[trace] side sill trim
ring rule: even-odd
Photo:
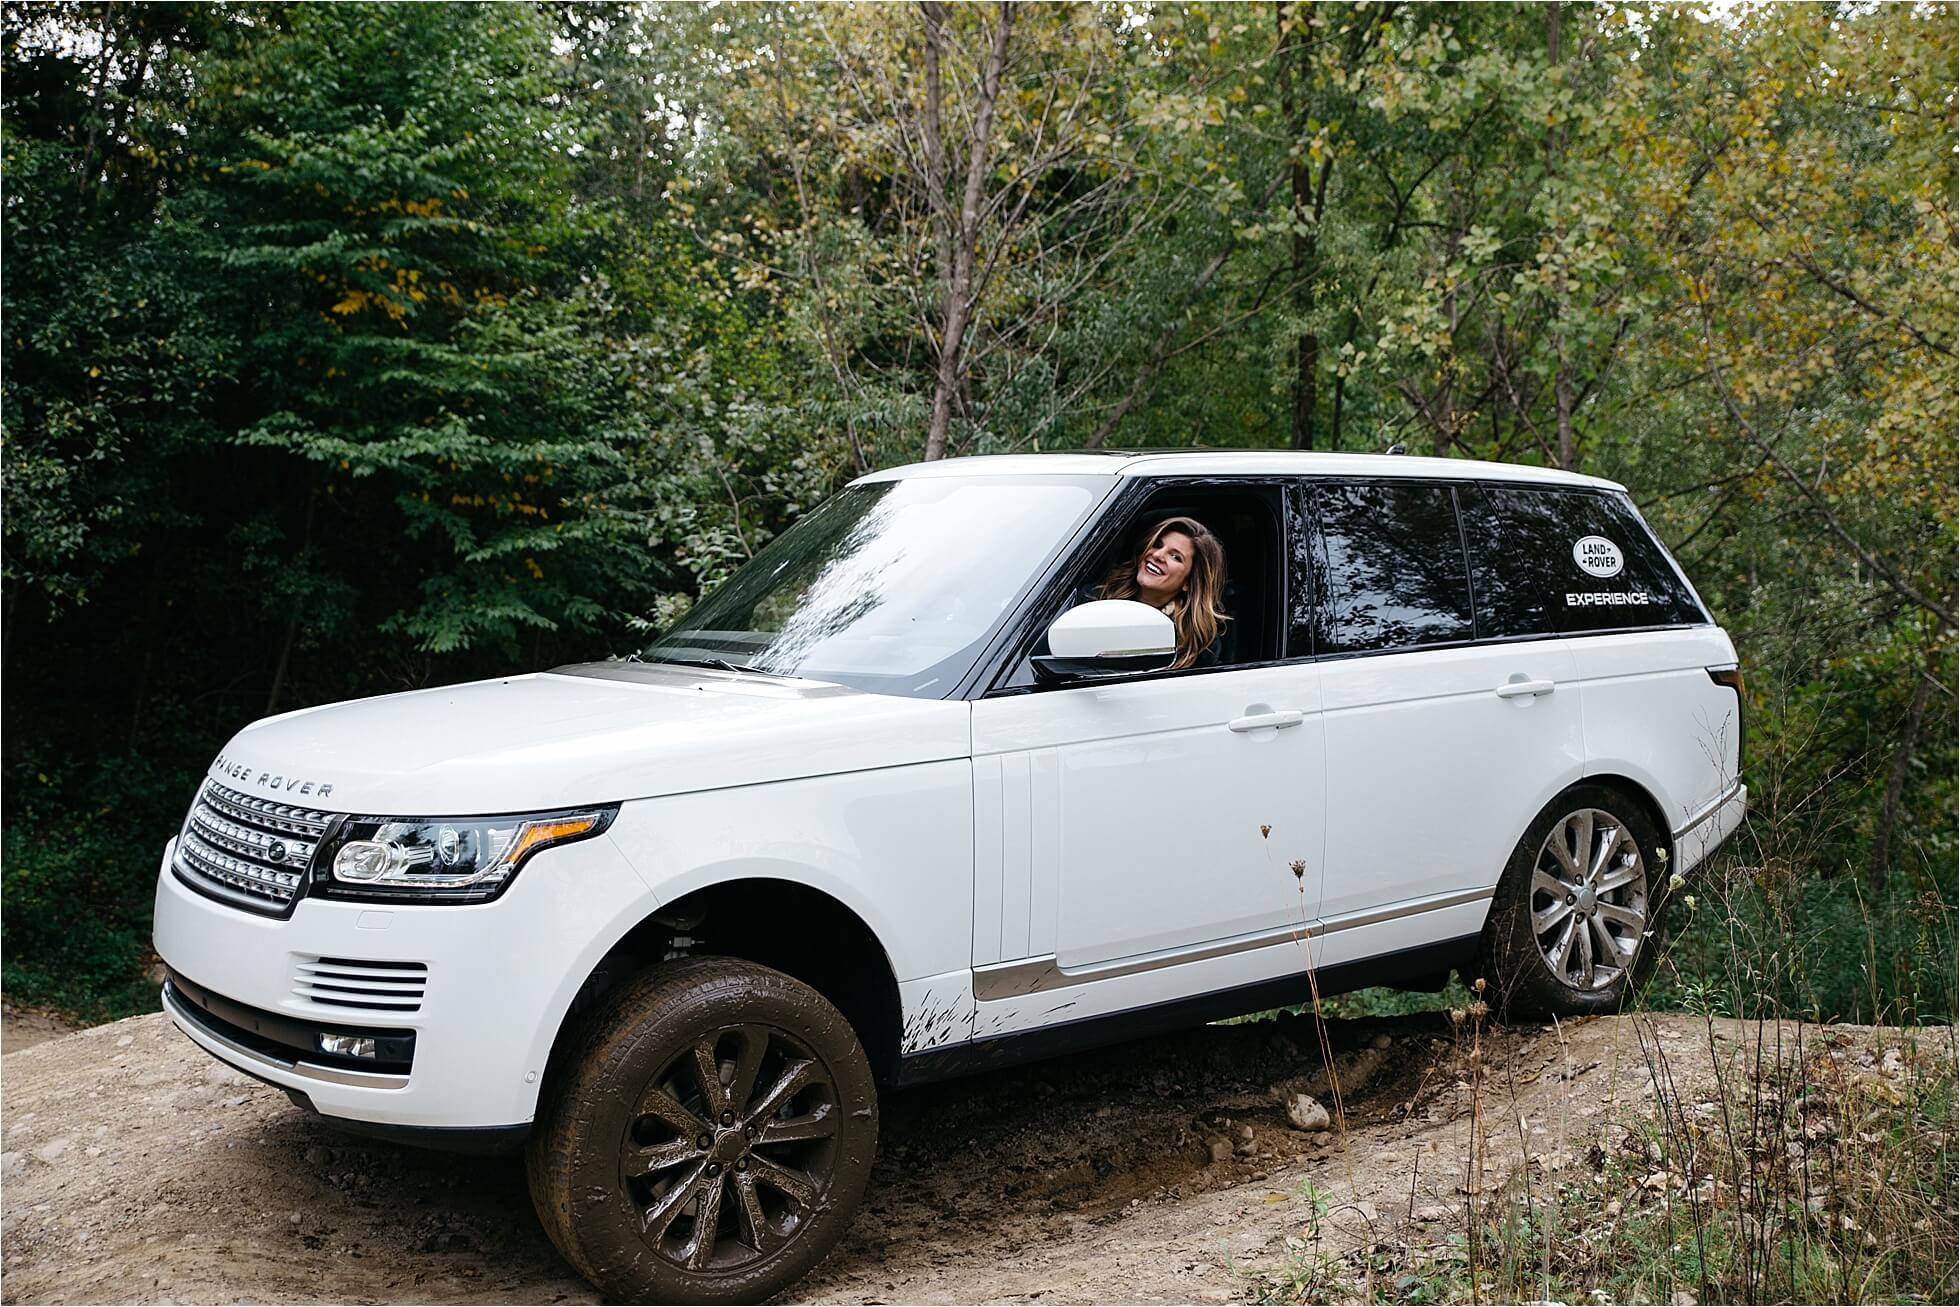
[[[1066,1021],[1010,1034],[951,1044],[902,1056],[895,1081],[902,1087],[1064,1054],[1078,1053],[1119,1042],[1176,1031],[1229,1016],[1313,1001],[1314,989],[1304,968],[1269,980],[1101,1016]],[[1318,993],[1322,997],[1372,985],[1404,984],[1417,980],[1440,982],[1452,970],[1468,966],[1476,955],[1481,935],[1472,934],[1330,967],[1318,974]]]
[[[407,1088],[410,1077],[406,1075],[356,1072],[299,1061],[287,1061],[254,1050],[205,1025],[175,999],[170,989],[166,986],[161,992],[162,1005],[180,1031],[217,1058],[262,1079],[267,1071],[275,1071],[322,1083],[389,1090]]]
[[[1727,805],[1744,792],[1743,782],[1738,778],[1730,787],[1672,833],[1672,838],[1676,843],[1712,819]]]
[[[976,1001],[993,1001],[1261,949],[1464,904],[1490,900],[1494,887],[1451,892],[1355,912],[1313,923],[1307,927],[1289,926],[1231,938],[1187,949],[1154,952],[1073,969],[1062,969],[1052,954],[975,968],[973,974],[973,991]]]

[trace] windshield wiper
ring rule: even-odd
[[[693,658],[678,658],[656,655],[650,661],[679,665],[692,666],[737,673],[763,674],[752,667],[736,664],[724,659],[715,657]]]

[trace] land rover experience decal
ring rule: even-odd
[[[1588,575],[1601,579],[1609,579],[1621,575],[1625,565],[1624,554],[1616,543],[1602,536],[1588,535],[1573,543],[1572,556],[1575,564]],[[1643,590],[1614,592],[1566,592],[1565,599],[1567,607],[1617,606],[1644,606],[1654,603],[1653,595]]]
[[[1578,540],[1572,547],[1572,555],[1575,562],[1582,570],[1597,578],[1606,579],[1619,575],[1624,567],[1624,557],[1621,550],[1613,541],[1599,535],[1589,535]]]

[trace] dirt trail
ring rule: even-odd
[[[73,1032],[76,1027],[56,1017],[41,1012],[16,1008],[9,1004],[0,1003],[0,1053],[9,1053],[21,1050]]]
[[[1311,1218],[1303,1183],[1332,1204],[1320,1227],[1328,1248],[1381,1237],[1424,1216],[1432,1230],[1461,1222],[1471,1159],[1471,1038],[1440,1016],[1335,1023],[1330,1030],[1347,1102],[1346,1136],[1295,1131],[1274,1090],[1325,1089],[1315,1027],[1304,1018],[1219,1027],[898,1094],[889,1099],[873,1189],[845,1244],[790,1296],[809,1302],[1232,1302],[1256,1297],[1255,1269],[1279,1264]],[[343,1135],[292,1108],[284,1095],[215,1063],[155,1014],[79,1032],[3,1056],[0,1246],[6,1302],[597,1302],[595,1294],[557,1259],[529,1209],[520,1161],[429,1154]],[[1699,1020],[1668,1015],[1483,1032],[1485,1187],[1523,1163],[1546,1171],[1573,1164],[1651,1094],[1642,1043],[1667,1049],[1679,1093],[1711,1074],[1710,1038]],[[1717,1023],[1716,1055],[1731,1056],[1747,1031]]]

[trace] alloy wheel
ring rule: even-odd
[[[1625,822],[1600,808],[1588,808],[1570,813],[1552,826],[1533,867],[1529,903],[1530,927],[1544,963],[1561,982],[1580,990],[1603,990],[1613,986],[1632,966],[1649,926],[1649,880],[1639,843]]]
[[[782,1030],[759,1024],[740,1024],[711,1030],[670,1061],[643,1089],[620,1146],[621,1189],[639,1219],[641,1241],[660,1258],[687,1272],[726,1272],[775,1254],[797,1237],[822,1205],[834,1171],[838,1129],[838,1094],[828,1069],[810,1049]]]

